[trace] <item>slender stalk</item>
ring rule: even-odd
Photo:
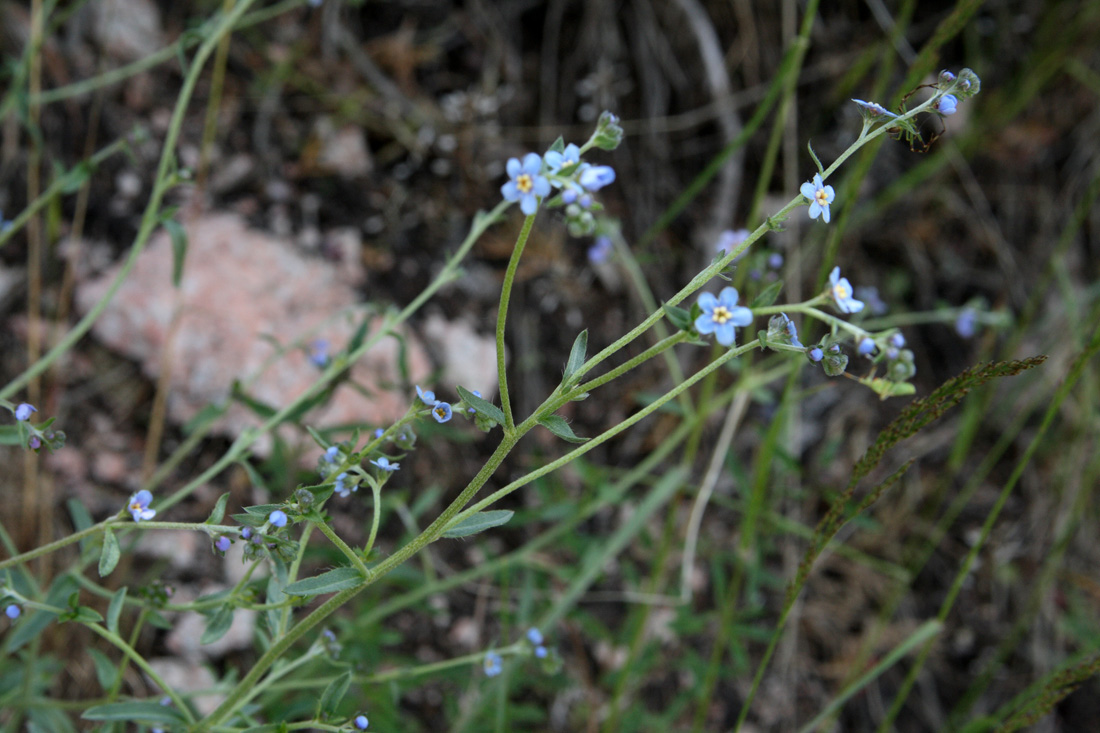
[[[370,576],[370,571],[363,562],[358,553],[346,544],[333,530],[325,521],[310,523],[324,534],[350,561],[361,574],[366,578]]]
[[[502,286],[496,329],[496,354],[499,390],[502,409],[505,416],[504,432],[509,433],[516,429],[508,391],[504,341],[507,313],[516,272],[537,213],[526,217],[509,261]]]

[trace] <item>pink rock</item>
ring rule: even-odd
[[[274,407],[282,407],[311,387],[322,372],[308,360],[311,343],[324,338],[336,354],[348,343],[364,314],[348,276],[355,268],[302,254],[284,241],[248,228],[239,216],[214,213],[188,225],[188,254],[180,289],[172,287],[172,251],[167,233],[155,234],[122,287],[94,326],[93,333],[110,347],[140,362],[144,371],[152,380],[159,376],[175,313],[179,320],[170,346],[171,390],[168,400],[169,417],[179,424],[189,421],[205,406],[225,399],[236,379],[253,398]],[[352,367],[351,377],[372,392],[370,397],[342,384],[328,403],[308,414],[304,421],[313,427],[360,423],[370,426],[386,425],[404,415],[411,397],[399,390],[398,345],[394,338],[384,338]],[[262,424],[252,411],[234,403],[214,430],[235,439],[246,427]],[[411,382],[425,381],[431,369],[425,350],[409,331],[400,330],[407,344],[407,363]],[[77,305],[85,313],[102,297],[121,265],[117,265],[98,279],[79,286]],[[253,447],[258,454],[270,451],[270,436],[263,436]],[[277,359],[275,344],[298,345]]]

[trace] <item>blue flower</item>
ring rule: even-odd
[[[443,402],[439,402],[432,408],[432,417],[439,423],[444,423],[450,420],[452,416],[452,407],[449,403]]]
[[[564,169],[568,169],[580,163],[581,155],[579,147],[571,143],[566,146],[563,152],[559,152],[552,150],[547,152],[544,156],[544,160],[550,172],[555,174],[560,172]]]
[[[551,188],[549,181],[541,175],[542,159],[538,154],[530,153],[521,160],[512,157],[507,163],[506,170],[511,180],[501,187],[501,192],[504,199],[508,201],[519,201],[521,210],[526,215],[534,214],[538,205],[538,198],[547,196],[550,192]]]
[[[864,356],[869,356],[874,353],[876,346],[874,340],[868,337],[864,337],[859,340],[857,347],[857,353]]]
[[[865,301],[871,314],[878,316],[885,314],[888,310],[888,306],[881,298],[876,287],[872,286],[863,286],[855,288],[855,296],[860,300]]]
[[[360,714],[354,718],[354,724],[357,729],[361,730],[365,730],[369,727],[369,722],[367,716]]]
[[[808,357],[811,361],[816,363],[821,361],[824,355],[824,353],[821,348],[817,347],[813,347],[808,353]]]
[[[904,347],[906,343],[906,340],[900,332],[896,332],[889,337],[890,343],[895,347],[899,349]]]
[[[723,255],[727,254],[749,237],[750,233],[748,229],[741,229],[737,230],[725,230],[720,234],[716,246],[716,250]]]
[[[834,201],[835,193],[833,187],[824,185],[820,174],[815,174],[812,182],[803,183],[800,189],[801,194],[811,202],[809,209],[809,215],[811,219],[815,219],[820,215],[825,223],[830,223],[830,204]]]
[[[959,313],[955,323],[955,329],[959,336],[965,339],[973,337],[976,332],[976,313],[974,309],[969,307],[965,307]]]
[[[369,461],[373,465],[374,465],[383,471],[392,473],[398,470],[400,466],[400,464],[396,462],[390,462],[388,458],[383,455],[376,460]]]
[[[538,628],[532,627],[526,633],[526,638],[533,646],[539,646],[543,644],[544,638],[541,632]]]
[[[583,194],[579,199],[577,203],[583,209],[589,209],[592,205],[593,201],[592,197],[588,194]]]
[[[587,166],[582,169],[578,178],[578,182],[582,187],[588,191],[596,191],[613,182],[616,177],[615,171],[610,166]]]
[[[784,320],[787,333],[790,339],[791,345],[802,348],[803,347],[798,338],[797,328],[794,322],[783,312],[781,315]]]
[[[768,267],[774,270],[777,270],[781,268],[784,262],[784,258],[782,254],[778,252],[773,252],[768,255],[767,262]]]
[[[227,536],[223,535],[216,540],[214,544],[217,550],[223,553],[229,549],[231,545],[231,539]]]
[[[483,669],[487,677],[494,677],[498,675],[502,672],[502,659],[500,655],[492,651],[488,651],[483,660]]]
[[[853,298],[853,289],[847,278],[840,277],[840,269],[838,265],[830,272],[830,294],[834,300],[838,309],[844,313],[856,313],[864,309],[864,302]]]
[[[347,477],[347,473],[345,472],[338,475],[334,483],[334,493],[336,493],[342,498],[346,498],[350,496],[351,490],[346,487],[344,483]]]
[[[861,109],[862,112],[866,112],[868,117],[874,118],[884,116],[890,118],[895,118],[899,115],[891,112],[877,103],[873,102],[869,102],[857,99],[852,99]]]
[[[946,94],[937,101],[936,107],[941,114],[948,116],[953,115],[956,111],[958,100],[954,95]]]
[[[280,528],[285,527],[288,521],[288,516],[281,510],[274,510],[269,515],[268,522],[275,527]]]
[[[548,649],[544,646],[540,645],[536,646],[534,652],[536,657],[542,659],[548,657]]]
[[[240,534],[241,538],[245,540],[249,540],[252,536],[253,532],[251,528],[246,526],[241,530]]]
[[[588,247],[587,255],[590,262],[596,264],[603,262],[609,257],[613,249],[613,244],[611,238],[604,236],[598,236],[592,246]]]
[[[18,605],[14,604],[10,604],[5,607],[4,612],[7,617],[11,620],[16,620],[21,614],[21,609]]]
[[[151,492],[143,489],[132,496],[127,507],[131,514],[135,522],[152,519],[156,515],[156,511],[148,508],[152,498]]]
[[[326,449],[323,459],[329,463],[336,463],[340,455],[340,449],[336,446],[331,446]]]
[[[738,291],[732,287],[725,287],[717,297],[708,292],[702,293],[697,302],[703,312],[695,321],[694,325],[697,332],[703,335],[715,333],[717,342],[724,346],[732,346],[735,340],[735,326],[747,326],[752,322],[753,316],[750,309],[737,305]]]
[[[418,386],[416,386],[417,395],[421,402],[428,406],[432,406],[436,405],[438,401],[435,397],[433,392],[429,390],[423,390]]]
[[[15,410],[15,416],[18,421],[27,421],[33,412],[37,412],[37,409],[32,405],[28,403],[20,403]]]
[[[385,432],[382,428],[377,428],[374,432],[374,439],[378,439],[382,438]]]
[[[329,344],[327,340],[321,339],[317,339],[311,345],[311,350],[309,356],[309,360],[318,368],[324,368],[329,364],[330,358],[328,353],[329,349]]]

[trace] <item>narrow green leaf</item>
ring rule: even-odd
[[[752,308],[762,308],[767,307],[773,304],[777,298],[782,288],[783,284],[782,280],[777,280],[760,293],[752,302],[749,307]]]
[[[348,670],[332,681],[325,689],[319,701],[317,711],[317,716],[319,716],[336,713],[336,708],[346,693],[350,685],[352,678],[352,670]]]
[[[182,715],[171,707],[160,705],[159,702],[127,701],[90,707],[80,716],[87,720],[136,722],[173,724],[183,721]]]
[[[228,606],[223,606],[208,620],[207,625],[200,639],[200,644],[203,645],[213,643],[222,637],[229,629],[233,621],[233,609]]]
[[[583,364],[586,359],[588,335],[587,328],[579,333],[575,340],[568,358],[563,377],[563,384],[568,383],[571,378]]]
[[[127,593],[127,587],[123,586],[116,591],[109,604],[107,614],[107,626],[110,631],[117,634],[118,632],[118,623],[121,612],[124,607],[125,600]]]
[[[505,524],[512,518],[514,512],[507,510],[492,510],[473,514],[450,526],[441,535],[446,538],[455,538],[468,536],[482,532],[491,528]]]
[[[490,402],[474,395],[463,387],[459,386],[455,388],[465,404],[472,408],[478,413],[502,425],[505,423],[505,417],[501,409],[497,407]]]
[[[170,237],[173,253],[172,285],[177,288],[180,284],[188,245],[188,239],[184,227],[174,219],[168,218],[161,222]]]
[[[679,307],[662,304],[662,308],[668,318],[677,329],[681,331],[690,332],[693,326],[693,320],[691,319],[689,311]]]
[[[227,502],[231,492],[226,492],[218,499],[212,513],[204,523],[215,525],[220,524],[225,514]]]
[[[578,436],[573,431],[565,419],[557,415],[550,415],[538,420],[539,424],[551,431],[556,436],[572,443],[583,443],[590,439]]]
[[[357,586],[362,582],[363,578],[357,569],[350,567],[340,567],[310,578],[303,579],[287,586],[283,591],[288,596],[312,596],[336,592]]]
[[[117,677],[117,669],[113,662],[102,652],[94,648],[90,647],[85,650],[92,659],[97,680],[103,690],[107,691],[112,688]]]
[[[824,169],[818,157],[814,151],[810,142],[808,140],[807,146],[809,153],[813,160],[818,170],[819,174],[824,174]]]
[[[121,552],[118,541],[113,532],[110,528],[105,528],[103,535],[103,542],[98,567],[99,575],[103,577],[111,573],[116,566],[121,556]]]

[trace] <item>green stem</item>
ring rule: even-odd
[[[502,285],[496,328],[496,358],[497,362],[499,391],[502,409],[505,416],[504,433],[514,432],[515,426],[507,383],[504,336],[507,314],[513,285],[518,265],[534,222],[537,212],[526,217],[509,261]]]
[[[310,523],[321,531],[351,562],[362,575],[366,578],[370,577],[370,571],[363,562],[359,555],[341,539],[326,522],[322,521]]]
[[[84,623],[83,625],[119,649],[155,683],[170,698],[177,709],[186,717],[187,721],[193,723],[194,719],[189,708],[175,690],[164,681],[136,650],[116,634],[94,623]]]
[[[371,529],[369,535],[368,540],[364,549],[364,556],[369,558],[375,542],[380,525],[381,505],[381,485],[373,481],[371,485],[373,501],[373,509]]]

